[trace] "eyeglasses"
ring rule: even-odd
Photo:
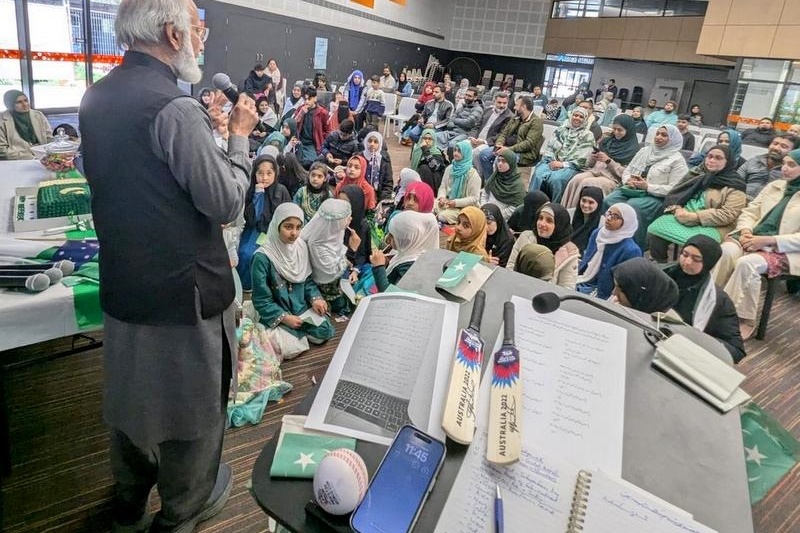
[[[201,42],[206,42],[210,32],[210,28],[205,26],[192,25],[191,27],[195,30],[196,35]]]
[[[612,220],[623,220],[623,217],[619,214],[609,211],[607,211],[604,215],[605,218]]]
[[[682,258],[688,259],[695,263],[702,263],[704,259],[700,256],[694,255],[684,250],[680,254]]]

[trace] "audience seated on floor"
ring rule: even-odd
[[[782,170],[782,179],[767,184],[758,196],[745,207],[738,219],[735,230],[729,234],[722,244],[722,256],[716,268],[715,279],[717,285],[723,287],[734,303],[740,323],[741,337],[746,340],[752,336],[756,326],[755,322],[763,275],[772,278],[785,274],[800,275],[800,149],[795,149],[784,158]]]
[[[639,143],[636,133],[633,119],[625,114],[614,117],[611,135],[604,138],[587,159],[586,164],[586,169],[571,178],[566,187],[560,203],[568,208],[574,208],[578,206],[581,191],[585,186],[599,187],[606,195],[620,186],[625,168],[631,161],[639,149]]]
[[[481,193],[481,204],[491,203],[499,207],[504,219],[508,219],[517,207],[522,205],[525,195],[525,188],[520,172],[517,167],[517,155],[509,148],[501,148],[495,158],[494,171],[486,182],[485,187]]]
[[[528,192],[523,199],[523,204],[515,209],[508,221],[509,228],[516,234],[533,229],[536,223],[539,209],[550,200],[548,196],[539,190]]]
[[[458,142],[453,150],[453,162],[445,168],[434,211],[439,221],[445,224],[456,224],[459,210],[469,205],[478,206],[480,200],[481,180],[476,169],[472,165],[472,146],[469,140],[463,140]]]
[[[423,182],[427,183],[433,190],[438,191],[440,187],[446,164],[443,154],[436,144],[436,134],[435,130],[431,128],[427,128],[420,134],[419,139],[414,146],[411,153],[410,168],[419,174]]]
[[[389,223],[386,244],[392,248],[391,256],[387,256],[379,249],[374,250],[370,258],[377,287],[380,292],[384,292],[388,289],[390,284],[396,285],[418,258],[427,251],[439,249],[439,228],[435,217],[429,213],[421,213],[413,211],[404,211],[397,214]]]
[[[493,204],[484,204],[481,208],[487,220],[487,237],[485,247],[489,255],[489,262],[502,267],[506,267],[514,242],[514,237],[501,213],[499,208]]]
[[[571,241],[578,249],[581,254],[583,254],[587,246],[592,232],[598,227],[601,222],[604,195],[601,188],[590,186],[586,186],[581,190],[579,204],[572,217],[572,234]]]
[[[532,266],[538,270],[539,264],[529,259],[523,262],[522,257],[531,253],[535,256],[540,256],[531,246],[542,245],[553,255],[553,273],[549,281],[567,289],[574,290],[576,286],[580,253],[577,247],[571,242],[572,230],[569,213],[563,206],[553,203],[546,203],[538,210],[535,222],[531,226],[520,234],[512,249],[507,268],[533,277],[540,277],[526,269],[526,265]]]
[[[479,207],[473,206],[467,206],[459,213],[453,235],[448,242],[448,250],[455,252],[466,252],[481,256],[485,261],[489,261],[489,255],[485,248],[487,232],[487,223],[486,218],[483,212]]]
[[[591,295],[601,299],[608,299],[615,288],[611,270],[617,265],[629,259],[642,256],[642,251],[633,238],[638,225],[636,213],[631,206],[623,203],[617,203],[608,208],[603,217],[603,222],[599,228],[594,230],[590,238],[585,254],[581,259],[578,267],[577,290],[582,293]]]
[[[679,297],[678,285],[667,274],[652,262],[642,257],[637,257],[626,260],[612,268],[614,287],[611,300],[625,307],[631,308],[646,313],[667,312],[675,305]]]
[[[681,245],[694,235],[705,235],[719,243],[735,227],[736,221],[747,202],[744,179],[736,172],[730,151],[725,145],[718,145],[708,151],[704,162],[705,173],[696,176],[689,174],[680,181],[666,196],[663,203],[664,214],[653,221],[648,228],[649,249],[652,259],[660,263],[666,263],[669,243]]]
[[[297,125],[299,144],[297,145],[298,159],[304,168],[308,168],[318,157],[324,141],[330,132],[327,109],[317,104],[317,90],[310,86],[305,93],[305,103],[297,109],[294,118]]]
[[[376,131],[371,131],[366,136],[362,144],[364,150],[359,153],[363,156],[367,163],[366,174],[366,180],[373,188],[378,201],[386,200],[392,197],[393,193],[393,171],[390,157],[384,146],[384,140],[381,134]]]
[[[676,126],[668,125],[658,127],[652,144],[640,149],[623,173],[622,186],[605,197],[603,210],[606,211],[612,204],[624,202],[633,208],[638,219],[638,226],[634,239],[641,249],[645,249],[647,245],[647,228],[652,221],[663,212],[663,199],[670,191],[688,172],[688,167],[680,151],[683,140]]]
[[[333,197],[333,192],[328,184],[327,167],[324,163],[316,162],[310,168],[307,179],[307,183],[299,188],[293,197],[294,203],[300,206],[304,213],[304,224],[308,224],[320,207],[323,202]]]
[[[338,125],[338,129],[329,133],[321,146],[319,160],[331,166],[336,166],[345,164],[359,149],[354,129],[354,122],[348,118],[341,121]]]
[[[545,146],[541,161],[535,166],[528,190],[542,190],[555,202],[559,202],[566,186],[570,179],[584,167],[594,145],[594,137],[587,128],[588,112],[580,106],[573,111],[569,121],[557,129],[548,140]]]
[[[746,355],[739,328],[739,324],[735,307],[729,296],[715,284],[711,272],[722,255],[720,244],[712,238],[702,235],[696,235],[688,239],[681,249],[678,262],[667,267],[665,271],[677,284],[679,295],[678,300],[672,307],[685,323],[689,324],[722,342],[731,355],[735,364]]]

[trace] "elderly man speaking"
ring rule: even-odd
[[[218,96],[208,111],[177,87],[177,79],[196,84],[202,77],[196,59],[210,30],[201,25],[195,4],[188,0],[121,0],[116,19],[116,38],[126,50],[122,64],[87,90],[79,112],[86,175],[92,189],[92,211],[102,254],[100,265],[100,297],[105,319],[104,419],[111,429],[111,462],[116,484],[112,532],[192,532],[198,523],[218,513],[226,503],[232,483],[231,467],[220,464],[227,397],[235,365],[234,282],[220,226],[235,219],[242,210],[249,172],[247,137],[258,120],[253,100],[242,94],[228,118],[222,113]],[[146,498],[156,483],[162,506],[149,527]],[[227,154],[215,145],[212,129],[226,124],[230,135]]]

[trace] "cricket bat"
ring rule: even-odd
[[[504,335],[502,345],[494,355],[493,360],[487,447],[486,458],[489,462],[502,465],[513,463],[519,459],[521,450],[522,394],[520,376],[520,361],[519,352],[514,344],[515,332],[515,310],[513,302],[504,302]]]
[[[479,290],[474,297],[473,306],[469,326],[461,331],[457,345],[451,373],[442,422],[442,427],[447,436],[460,444],[471,444],[474,435],[479,387],[480,386],[481,368],[483,357],[484,343],[480,335],[480,329],[485,303],[485,291]]]

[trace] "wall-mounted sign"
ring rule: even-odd
[[[315,40],[314,65],[314,70],[325,70],[327,67],[328,39],[327,38],[317,37]]]

